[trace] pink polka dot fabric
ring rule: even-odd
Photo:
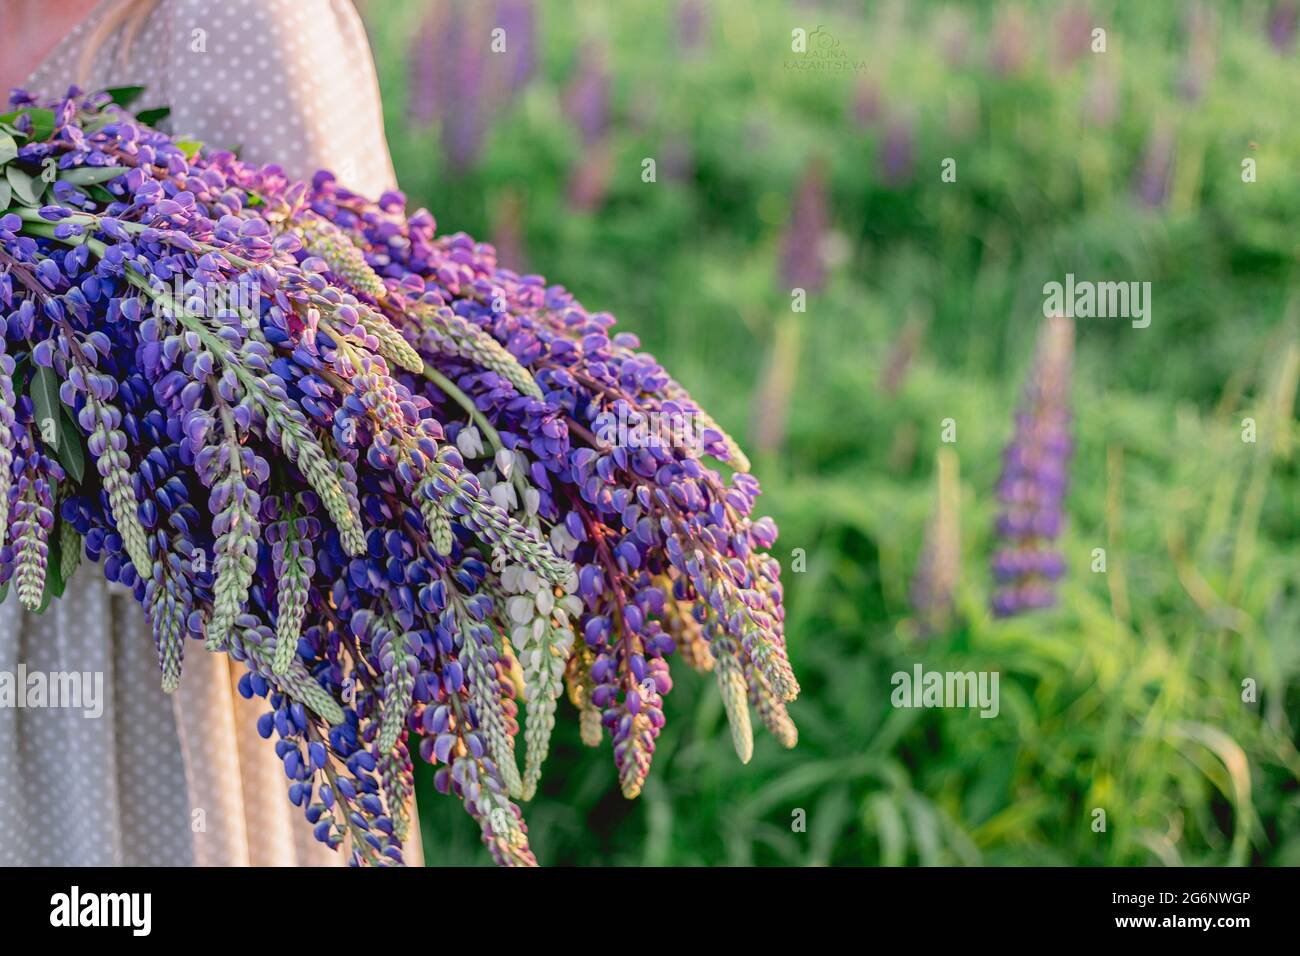
[[[270,743],[257,736],[254,723],[266,702],[244,700],[234,688],[242,667],[189,641],[181,686],[173,696],[163,695],[153,641],[139,604],[104,580],[100,568],[82,564],[60,601],[40,616],[25,613],[13,598],[0,605],[0,671],[102,673],[102,713],[96,717],[74,708],[0,708],[0,865],[339,865],[346,859],[313,840],[308,823],[286,797],[287,781]],[[142,84],[147,90],[135,107],[170,106],[169,131],[219,147],[237,147],[250,162],[277,162],[294,178],[328,167],[351,189],[375,195],[394,186],[372,58],[360,18],[347,0],[159,0],[124,56],[121,31],[98,49],[87,88]],[[75,80],[86,38],[115,3],[101,3],[31,76],[26,87],[40,97],[61,96]],[[408,864],[422,862],[417,840],[407,853]]]

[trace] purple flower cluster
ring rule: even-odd
[[[1065,559],[1051,546],[1061,532],[1064,519],[1062,506],[1068,484],[1068,463],[1072,452],[1070,388],[1074,334],[1073,321],[1060,316],[1047,319],[1040,332],[1035,359],[1016,418],[1015,434],[1004,453],[1004,466],[996,491],[1003,508],[995,525],[1001,543],[992,560],[992,572],[999,585],[992,598],[992,610],[999,618],[1050,606],[1055,602],[1054,583],[1065,574]]]
[[[5,164],[14,204],[0,211],[0,492],[0,583],[13,578],[25,606],[46,604],[56,574],[49,543],[79,548],[142,603],[157,646],[164,688],[176,687],[191,639],[245,664],[239,690],[270,705],[257,726],[282,759],[290,793],[321,841],[347,850],[353,863],[401,863],[413,785],[411,753],[436,764],[435,787],[460,797],[498,863],[535,864],[519,802],[534,793],[561,696],[577,706],[586,743],[609,734],[622,792],[637,796],[647,775],[672,682],[667,661],[681,643],[691,665],[716,674],[742,760],[751,754],[750,707],[785,746],[797,737],[785,706],[799,693],[785,648],[775,524],[753,513],[759,489],[739,448],[609,314],[589,313],[561,287],[499,267],[493,249],[462,234],[439,236],[429,212],[406,213],[400,193],[368,201],[321,172],[311,183],[288,182],[277,166],[252,167],[223,152],[192,153],[96,96],[41,106],[19,93],[6,119],[19,147]],[[603,433],[602,423],[655,416],[701,422],[695,441],[647,445]],[[527,727],[525,773],[517,765],[521,687]],[[58,177],[49,184],[38,173],[52,156]],[[728,480],[704,456],[731,464]]]

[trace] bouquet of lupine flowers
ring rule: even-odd
[[[0,119],[0,501],[0,582],[33,611],[59,596],[83,554],[135,594],[153,631],[165,690],[177,687],[190,640],[243,662],[242,693],[269,701],[258,728],[284,762],[290,800],[302,808],[317,837],[359,864],[401,862],[414,753],[436,765],[435,787],[459,796],[498,863],[534,864],[518,802],[535,794],[562,695],[575,706],[586,744],[610,736],[622,793],[640,793],[663,722],[672,653],[716,675],[741,760],[752,754],[751,710],[788,747],[797,737],[786,707],[799,691],[786,653],[774,523],[752,514],[759,488],[737,446],[609,314],[588,313],[563,289],[497,266],[493,249],[462,234],[438,236],[429,212],[406,213],[400,193],[366,200],[322,171],[308,184],[150,129],[110,100],[72,90],[64,101],[41,106],[19,92]],[[525,703],[523,755],[515,753]],[[706,459],[729,464],[727,480]]]

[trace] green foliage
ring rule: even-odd
[[[529,808],[530,842],[543,864],[1300,864],[1300,761],[1295,724],[1300,682],[1300,473],[1295,434],[1297,161],[1300,70],[1267,42],[1263,4],[1217,4],[1207,35],[1215,53],[1197,98],[1184,90],[1197,34],[1182,4],[1090,3],[1091,24],[1107,29],[1108,52],[1062,59],[1054,4],[1029,7],[1023,66],[1003,76],[990,67],[989,49],[1005,27],[999,7],[786,5],[773,0],[716,0],[700,48],[679,48],[670,3],[539,4],[539,74],[515,101],[493,108],[480,163],[457,176],[444,163],[437,130],[408,125],[407,54],[426,0],[397,0],[368,8],[398,176],[413,201],[435,211],[441,228],[493,239],[509,223],[523,233],[526,265],[619,316],[743,445],[782,351],[777,329],[793,320],[798,337],[782,442],[753,456],[781,534],[791,655],[804,692],[792,709],[801,742],[790,752],[760,734],[749,766],[736,764],[714,680],[677,665],[654,771],[637,803],[622,800],[606,755],[582,748],[573,723],[561,721],[539,799]],[[1153,324],[1138,330],[1123,320],[1079,320],[1076,441],[1065,548],[1070,567],[1057,610],[998,623],[986,613],[994,483],[1043,301],[1042,286],[1071,272],[1081,279],[1152,282]],[[941,419],[956,418],[962,487],[959,625],[923,644],[909,635],[907,589],[931,506]],[[568,189],[587,152],[562,103],[586,42],[604,44],[611,73],[610,185],[596,211],[575,211]],[[782,234],[806,167],[822,161],[830,197],[829,281],[793,319],[779,264]],[[927,669],[1000,672],[1001,714],[892,708],[890,675],[921,661]],[[481,863],[476,834],[445,803],[421,803],[429,863]],[[786,70],[792,27],[825,28],[863,71],[814,73]],[[1146,206],[1134,186],[1160,136],[1174,145],[1162,202]],[[880,151],[899,124],[910,130],[913,170],[901,183],[884,176]],[[667,175],[667,149],[689,157],[686,174]],[[658,158],[658,182],[641,181],[642,158]],[[879,385],[892,362],[904,369],[896,389]],[[945,36],[964,40],[964,56],[944,55]],[[794,548],[806,550],[807,571],[790,573]],[[956,182],[939,179],[945,157],[956,159]],[[1092,573],[1095,548],[1106,548],[1107,572]],[[1258,441],[1241,440],[1246,417],[1256,420]],[[1257,161],[1257,181],[1242,181],[1245,158]]]

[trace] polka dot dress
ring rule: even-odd
[[[270,742],[259,738],[254,725],[266,702],[244,700],[234,688],[243,666],[189,641],[181,687],[171,696],[162,693],[155,647],[138,603],[104,580],[99,567],[82,563],[62,599],[40,616],[25,613],[13,598],[0,604],[0,672],[82,672],[93,701],[83,694],[82,708],[0,708],[0,865],[337,865],[347,861],[314,840],[307,822],[287,798],[287,780]],[[347,0],[160,0],[129,45],[120,30],[96,54],[87,88],[142,84],[147,90],[134,107],[170,106],[169,131],[216,147],[236,147],[248,162],[278,162],[292,177],[305,178],[328,167],[348,186],[371,196],[394,186],[394,175],[384,138],[376,78],[363,26]],[[85,40],[114,4],[106,1],[63,41],[25,85],[39,97],[60,97],[75,80]],[[407,852],[408,863],[421,863],[418,840]]]

